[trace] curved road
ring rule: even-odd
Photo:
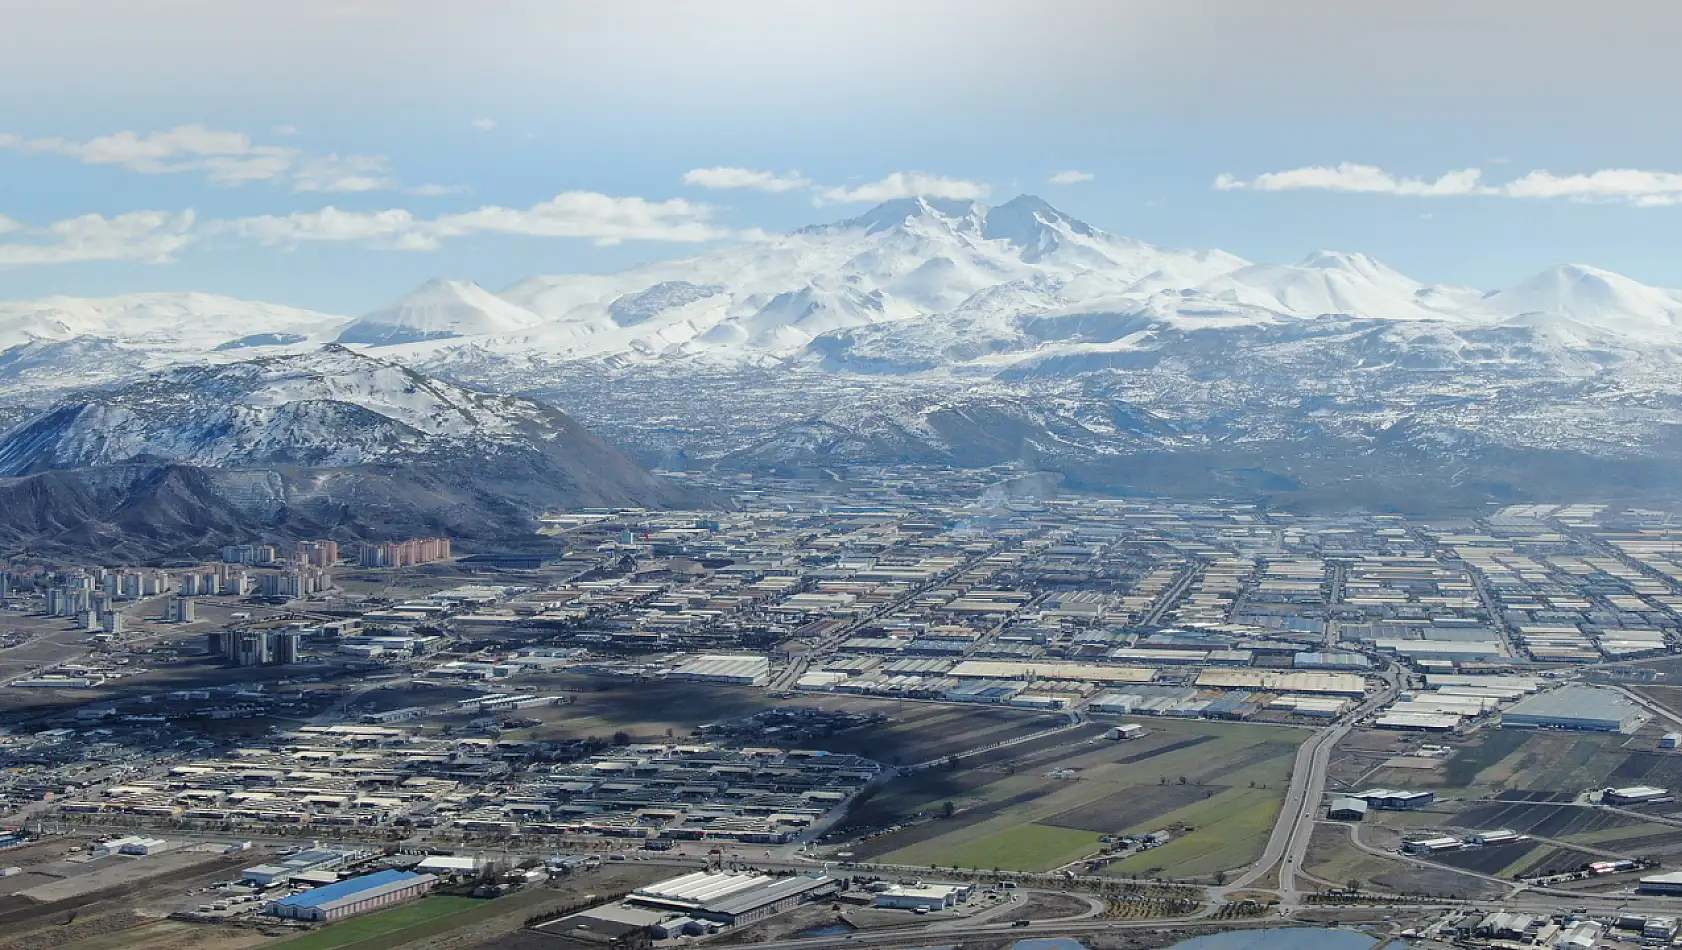
[[[1315,823],[1314,817],[1323,794],[1331,754],[1337,745],[1361,719],[1393,699],[1400,689],[1398,682],[1387,675],[1385,688],[1364,701],[1359,708],[1336,725],[1318,732],[1300,747],[1294,762],[1292,778],[1275,825],[1262,855],[1257,862],[1222,890],[1221,894],[1251,886],[1275,867],[1279,867],[1279,890],[1284,906],[1293,906],[1299,902],[1294,873],[1306,853]]]

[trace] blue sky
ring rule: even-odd
[[[433,276],[468,277],[495,290],[529,274],[605,270],[701,250],[711,243],[845,216],[908,189],[1002,199],[1029,191],[1104,229],[1165,245],[1222,248],[1258,261],[1293,261],[1320,247],[1368,252],[1420,280],[1499,287],[1560,260],[1596,264],[1657,285],[1682,286],[1682,128],[1668,118],[1682,68],[1666,45],[1682,25],[1682,10],[1657,0],[1586,5],[1555,0],[1354,4],[1324,0],[1091,0],[877,2],[873,0],[624,0],[611,4],[529,0],[0,0],[0,291],[0,299],[197,289],[351,314],[371,309]]]

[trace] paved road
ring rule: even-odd
[[[1682,715],[1663,704],[1621,686],[1612,687],[1639,706],[1654,714],[1674,727],[1682,727]]]
[[[1136,625],[1145,628],[1157,625],[1169,609],[1174,606],[1193,582],[1203,574],[1204,568],[1201,564],[1194,563],[1188,565],[1163,593]]]
[[[1219,893],[1223,894],[1253,885],[1275,867],[1279,868],[1279,892],[1286,907],[1296,906],[1301,901],[1295,882],[1296,869],[1305,857],[1315,823],[1314,818],[1324,791],[1330,758],[1336,746],[1362,718],[1393,699],[1399,690],[1397,679],[1390,678],[1384,689],[1365,700],[1357,710],[1337,724],[1318,732],[1301,746],[1294,761],[1291,784],[1287,790],[1276,824],[1260,859]]]

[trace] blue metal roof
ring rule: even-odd
[[[315,907],[373,888],[422,876],[415,873],[393,870],[386,870],[342,881],[279,899],[275,904],[294,907]]]

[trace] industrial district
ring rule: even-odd
[[[553,949],[682,946],[1005,948],[1025,938],[1072,937],[1088,948],[1147,948],[1221,930],[1333,923],[1412,945],[1583,950],[1682,943],[1682,530],[1670,513],[1586,504],[1497,507],[1463,520],[1294,515],[1238,504],[1097,500],[883,472],[867,489],[761,477],[724,485],[740,503],[724,514],[605,509],[551,515],[531,550],[459,552],[444,538],[285,542],[255,537],[198,564],[90,565],[17,557],[5,565],[0,643],[0,948]]]

